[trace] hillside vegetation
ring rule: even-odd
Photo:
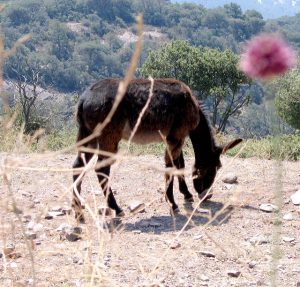
[[[5,79],[16,85],[17,89],[26,86],[27,96],[34,92],[34,87],[69,94],[58,101],[59,96],[33,105],[29,127],[25,121],[25,131],[43,127],[53,140],[51,146],[55,149],[63,145],[61,133],[65,130],[74,129],[74,107],[78,94],[86,88],[88,84],[98,79],[109,77],[122,77],[131,58],[136,38],[135,16],[143,12],[144,24],[143,50],[135,77],[140,77],[142,68],[151,51],[159,51],[164,44],[176,40],[185,40],[192,46],[202,48],[213,48],[222,51],[230,50],[236,54],[240,53],[244,42],[260,32],[281,32],[296,49],[300,48],[299,17],[286,17],[274,20],[265,20],[260,13],[254,10],[243,11],[239,5],[230,3],[218,8],[208,9],[201,5],[193,4],[177,4],[167,0],[111,0],[46,0],[41,2],[36,0],[1,1],[7,5],[0,15],[1,28],[6,48],[10,48],[22,36],[29,33],[31,36],[30,40],[18,48],[16,53],[6,61],[4,68]],[[248,91],[250,106],[241,110],[235,117],[230,117],[226,132],[239,134],[244,137],[265,137],[273,133],[272,120],[273,112],[268,102],[273,100],[275,94],[259,83],[254,82]],[[10,102],[13,112],[23,110],[15,95]],[[280,122],[283,132],[291,132],[290,128]],[[212,101],[208,95],[206,103],[209,109]],[[24,120],[18,118],[19,128]]]

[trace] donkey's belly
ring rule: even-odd
[[[168,131],[164,129],[162,130],[151,128],[147,128],[140,126],[139,127],[132,138],[132,142],[139,144],[146,144],[155,142],[159,142],[163,141],[162,136],[166,136],[168,133]],[[129,124],[128,122],[127,122],[124,127],[123,131],[122,132],[122,138],[128,140],[131,136],[133,129]]]

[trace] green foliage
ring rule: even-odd
[[[174,41],[163,46],[161,50],[151,52],[141,69],[141,74],[146,77],[151,76],[156,78],[163,77],[169,77],[178,79],[186,83],[194,90],[198,91],[199,95],[202,100],[208,99],[208,103],[211,107],[212,111],[212,124],[217,127],[218,131],[224,131],[229,117],[239,112],[242,107],[248,104],[250,97],[247,93],[241,90],[241,85],[245,84],[248,85],[249,81],[242,72],[238,70],[237,65],[239,57],[229,50],[221,51],[214,49],[206,48],[202,49],[192,46],[185,41]]]
[[[275,103],[277,111],[280,117],[290,125],[296,129],[300,130],[300,69],[292,71],[282,78],[278,79],[273,85],[275,86],[276,90],[276,94]]]
[[[233,156],[237,155],[244,158],[255,157],[269,159],[276,159],[297,161],[300,160],[300,135],[283,135],[276,138],[274,137],[268,137],[264,139],[259,140],[251,139],[246,141],[243,148],[237,147],[229,151],[228,150],[228,155]]]
[[[259,13],[243,13],[238,5],[231,4],[219,9],[205,9],[202,5],[190,4],[174,4],[167,0],[76,0],[46,0],[41,2],[37,0],[15,0],[10,2],[0,18],[2,30],[4,34],[6,47],[11,47],[19,37],[27,33],[31,33],[32,37],[25,45],[28,51],[19,54],[18,59],[21,63],[33,61],[39,58],[41,84],[65,92],[81,91],[86,84],[99,78],[110,77],[122,77],[132,54],[132,47],[133,43],[121,41],[118,35],[123,35],[124,29],[133,30],[135,16],[141,12],[144,16],[144,24],[153,25],[152,30],[158,28],[172,39],[188,39],[191,44],[223,49],[230,48],[238,50],[239,42],[249,38],[254,30],[256,34],[263,28],[264,22]],[[160,39],[148,37],[145,43],[139,67],[147,57],[150,49],[159,47],[166,38]],[[5,75],[13,79],[14,75],[10,69],[11,62],[7,62]],[[254,20],[260,21],[261,25],[255,30],[252,26]],[[63,70],[71,74],[65,75]]]
[[[39,149],[43,148],[49,150],[55,151],[70,147],[74,145],[76,141],[77,131],[77,129],[73,128],[65,128],[67,129],[58,130],[51,133],[45,136],[40,144],[37,145],[37,149]]]

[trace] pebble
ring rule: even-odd
[[[176,249],[181,247],[181,244],[180,243],[175,241],[176,242],[173,242],[170,246],[171,249]]]
[[[145,212],[145,207],[146,207],[144,203],[143,202],[135,201],[131,203],[130,204],[128,207],[130,211],[130,212],[135,213],[141,212]]]
[[[17,263],[13,262],[11,262],[10,265],[11,268],[17,268],[18,267]]]
[[[232,173],[227,173],[229,174],[224,175],[222,179],[223,182],[228,184],[232,184],[237,183],[237,177],[236,175]]]
[[[256,265],[258,263],[255,261],[250,261],[248,264],[249,268],[253,269]]]
[[[277,211],[280,209],[277,206],[269,203],[265,204],[261,204],[259,208],[261,208],[259,209],[265,212],[270,212],[268,213]]]
[[[32,217],[30,214],[26,214],[28,215],[23,215],[23,217],[22,221],[25,223],[27,223],[31,221]]]
[[[234,277],[239,277],[241,273],[239,270],[228,270],[227,273],[229,276]]]
[[[37,234],[33,232],[26,232],[25,234],[28,239],[33,239],[33,240],[37,238]]]
[[[258,244],[259,245],[271,243],[269,242],[271,241],[269,237],[261,235],[257,235],[259,236],[255,236],[250,239],[250,243],[254,245]]]
[[[209,281],[209,277],[205,276],[206,275],[201,275],[200,278],[200,280],[208,282],[206,281]]]
[[[83,265],[83,260],[80,258],[76,256],[72,258],[72,260],[74,264]]]
[[[289,221],[293,220],[293,214],[292,213],[288,213],[284,215],[283,218],[285,220]]]
[[[57,230],[60,232],[61,239],[65,238],[69,241],[73,242],[78,240],[81,239],[80,233],[81,235],[82,231],[82,228],[80,227],[75,226],[74,228],[73,226],[66,224],[61,224]]]
[[[149,223],[150,228],[151,227],[156,227],[154,228],[159,227],[162,225],[160,222],[153,220],[152,219]]]
[[[284,236],[283,235],[282,240],[285,242],[290,242],[290,243],[296,240],[294,239],[296,238]]]
[[[293,204],[295,205],[299,205],[300,203],[300,189],[290,197]]]
[[[45,219],[50,220],[58,216],[62,216],[66,214],[65,213],[61,211],[51,211],[47,212],[47,213],[45,217]]]
[[[209,251],[199,251],[199,255],[200,254],[207,257],[215,258],[217,256],[215,254]]]

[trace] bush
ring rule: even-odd
[[[300,159],[300,134],[294,135],[283,135],[276,137],[268,137],[264,139],[259,140],[251,139],[244,142],[244,147],[241,151],[241,146],[238,146],[228,152],[228,155],[233,156],[237,155],[244,158],[255,157],[268,159],[272,159],[289,160],[296,161]]]

